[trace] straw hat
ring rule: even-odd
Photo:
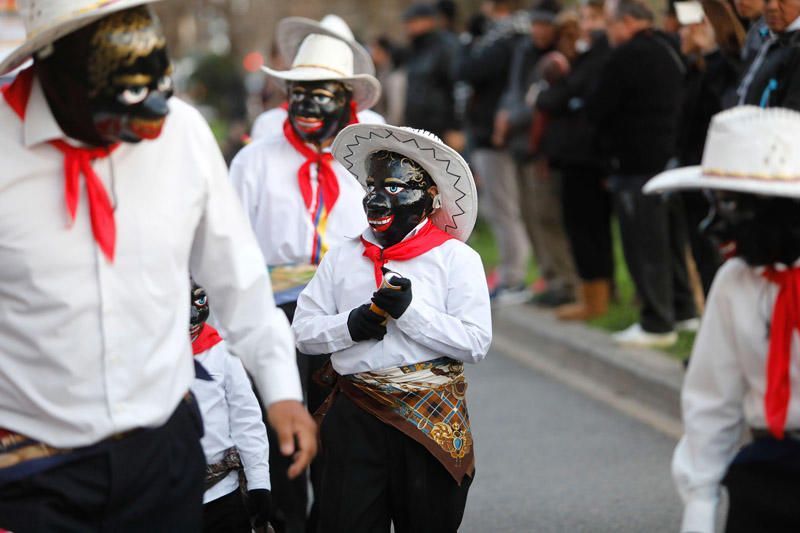
[[[375,75],[375,67],[370,54],[367,49],[357,42],[348,24],[340,16],[329,14],[319,21],[301,17],[290,17],[282,19],[278,24],[277,33],[277,41],[280,52],[287,64],[293,61],[304,39],[310,34],[319,34],[340,39],[347,43],[353,52],[354,62],[354,73]]]
[[[655,193],[680,189],[717,189],[762,195],[800,198],[800,152],[796,148],[797,140],[800,136],[800,112],[781,108],[762,109],[754,106],[741,106],[715,115],[709,128],[701,165],[679,168],[661,173],[649,181],[642,190],[646,193]]]
[[[354,74],[354,55],[350,46],[344,41],[339,38],[318,34],[311,34],[304,39],[298,50],[290,69],[285,71],[274,70],[265,66],[261,68],[268,74],[275,78],[286,81],[340,81],[351,87],[353,91],[353,98],[359,110],[368,109],[377,102],[381,91],[380,84],[374,76],[367,74]]]
[[[438,189],[441,205],[430,218],[436,226],[462,241],[466,241],[474,228],[477,215],[477,195],[474,179],[467,163],[457,152],[445,144],[435,135],[426,131],[406,127],[372,124],[355,124],[345,128],[336,137],[332,146],[332,155],[366,187],[369,157],[373,153],[384,150],[399,153],[418,163],[431,177]]]
[[[0,64],[0,74],[5,74],[19,66],[38,51],[60,38],[112,13],[159,0],[18,0],[17,5],[25,28],[26,38],[24,42],[4,58]]]

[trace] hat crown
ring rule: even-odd
[[[349,25],[340,17],[334,14],[329,14],[321,19],[320,26],[340,36],[345,40],[354,41],[355,37]]]
[[[119,0],[18,0],[17,4],[28,38],[32,38],[40,32],[66,21],[73,19],[110,4],[117,2]]]
[[[800,113],[788,109],[776,108],[763,109],[753,106],[742,106],[717,114],[713,119],[708,132],[702,163],[703,174],[711,176],[725,176],[767,180],[800,180],[800,151],[793,149],[800,135]]]
[[[297,52],[292,65],[292,69],[303,68],[317,68],[330,71],[338,77],[352,77],[354,72],[354,59],[352,49],[341,39],[319,34],[311,34],[304,39]]]

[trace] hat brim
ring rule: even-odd
[[[353,89],[353,100],[359,110],[369,109],[375,105],[381,95],[381,86],[376,78],[367,74],[359,74],[351,76],[342,76],[324,68],[308,67],[303,67],[282,71],[275,70],[262,65],[262,70],[268,75],[279,80],[300,82],[309,81],[338,81],[346,84]]]
[[[280,22],[277,29],[276,36],[279,50],[286,64],[292,63],[304,39],[310,34],[319,34],[339,39],[348,44],[353,53],[354,65],[354,73],[375,75],[375,67],[369,51],[355,40],[346,39],[341,35],[326,28],[318,21],[302,17],[287,17]]]
[[[764,179],[730,176],[712,176],[704,175],[701,166],[690,166],[662,172],[647,182],[643,188],[644,194],[651,194],[679,190],[704,189],[721,190],[761,195],[800,198],[800,181],[796,180]]]
[[[161,0],[106,0],[98,2],[101,6],[91,9],[86,9],[76,12],[60,21],[55,21],[47,28],[26,39],[22,44],[5,57],[0,64],[0,75],[13,71],[34,55],[39,50],[59,39],[110,14],[137,6],[156,2]]]
[[[384,150],[399,153],[415,161],[425,169],[436,184],[442,204],[434,213],[431,218],[435,225],[461,241],[466,241],[472,232],[477,218],[477,194],[474,179],[467,163],[455,150],[420,133],[396,126],[372,124],[356,124],[347,127],[338,134],[332,146],[332,155],[365,187],[368,173],[368,161],[371,154]]]

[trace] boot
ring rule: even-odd
[[[589,281],[582,282],[579,288],[579,298],[577,303],[560,306],[556,311],[557,318],[561,320],[586,320],[598,317],[603,315],[607,312],[610,298],[610,281],[605,279]]]

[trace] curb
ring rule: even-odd
[[[525,351],[531,358],[546,359],[548,363],[592,381],[597,385],[636,402],[679,423],[680,419],[680,393],[684,373],[683,364],[655,350],[624,348],[617,346],[608,334],[580,323],[568,323],[559,321],[552,313],[527,305],[498,307],[492,310],[494,335],[503,339],[503,344],[513,343],[516,352]],[[503,353],[503,346],[495,346],[496,350]]]

